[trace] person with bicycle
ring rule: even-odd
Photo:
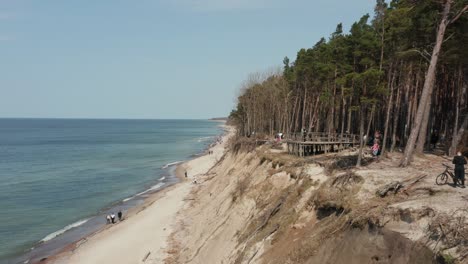
[[[465,173],[464,169],[465,171],[464,165],[468,163],[467,162],[465,158],[460,151],[458,151],[452,162],[454,165],[455,163],[455,171],[454,169],[455,174],[455,178],[459,180],[461,183],[461,188],[465,188],[464,179]],[[457,185],[457,181],[455,181],[455,186]]]

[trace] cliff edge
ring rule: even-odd
[[[468,244],[467,209],[468,190],[446,185],[436,185],[435,177],[444,170],[442,163],[450,163],[446,158],[434,155],[415,158],[411,166],[404,168],[398,167],[401,154],[393,153],[378,163],[370,157],[365,159],[365,165],[359,168],[354,167],[357,156],[354,150],[305,158],[300,158],[286,154],[282,145],[269,145],[257,146],[254,141],[232,139],[229,150],[208,172],[198,178],[198,182],[187,199],[185,207],[178,213],[175,231],[171,236],[166,263],[346,263],[466,263],[466,248]]]

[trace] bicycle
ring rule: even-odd
[[[441,164],[446,167],[445,171],[440,174],[436,177],[436,184],[438,185],[442,185],[447,183],[448,179],[448,177],[451,177],[452,179],[454,184],[461,184],[452,171],[453,169],[449,166],[445,164]]]

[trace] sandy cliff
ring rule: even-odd
[[[177,215],[177,224],[170,238],[169,256],[165,263],[422,263],[449,263],[455,259],[464,264],[468,239],[468,230],[466,226],[468,190],[435,185],[435,176],[443,170],[441,163],[451,163],[442,157],[430,155],[416,159],[410,168],[398,168],[399,154],[392,154],[389,158],[377,163],[370,160],[366,166],[355,168],[349,165],[356,163],[353,151],[302,159],[288,155],[269,146],[259,146],[246,142],[232,143],[229,151],[205,174],[198,178],[199,182],[187,197],[187,202]],[[383,186],[398,186],[396,190],[391,190],[382,197],[375,192],[384,190]]]

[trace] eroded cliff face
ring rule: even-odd
[[[467,245],[468,231],[460,225],[457,230],[455,222],[465,223],[466,211],[461,210],[466,206],[464,191],[444,186],[434,186],[434,178],[440,166],[440,158],[434,157],[416,160],[411,168],[400,168],[396,165],[398,157],[394,157],[378,163],[371,163],[359,169],[351,167],[355,160],[352,152],[303,159],[288,155],[279,150],[265,146],[247,149],[234,146],[207,174],[198,176],[198,183],[188,199],[188,203],[178,216],[176,232],[172,236],[170,254],[167,263],[390,263],[448,263],[450,259],[457,258],[463,261],[463,249]],[[401,188],[382,197],[375,194],[378,189],[393,182],[401,182]]]

